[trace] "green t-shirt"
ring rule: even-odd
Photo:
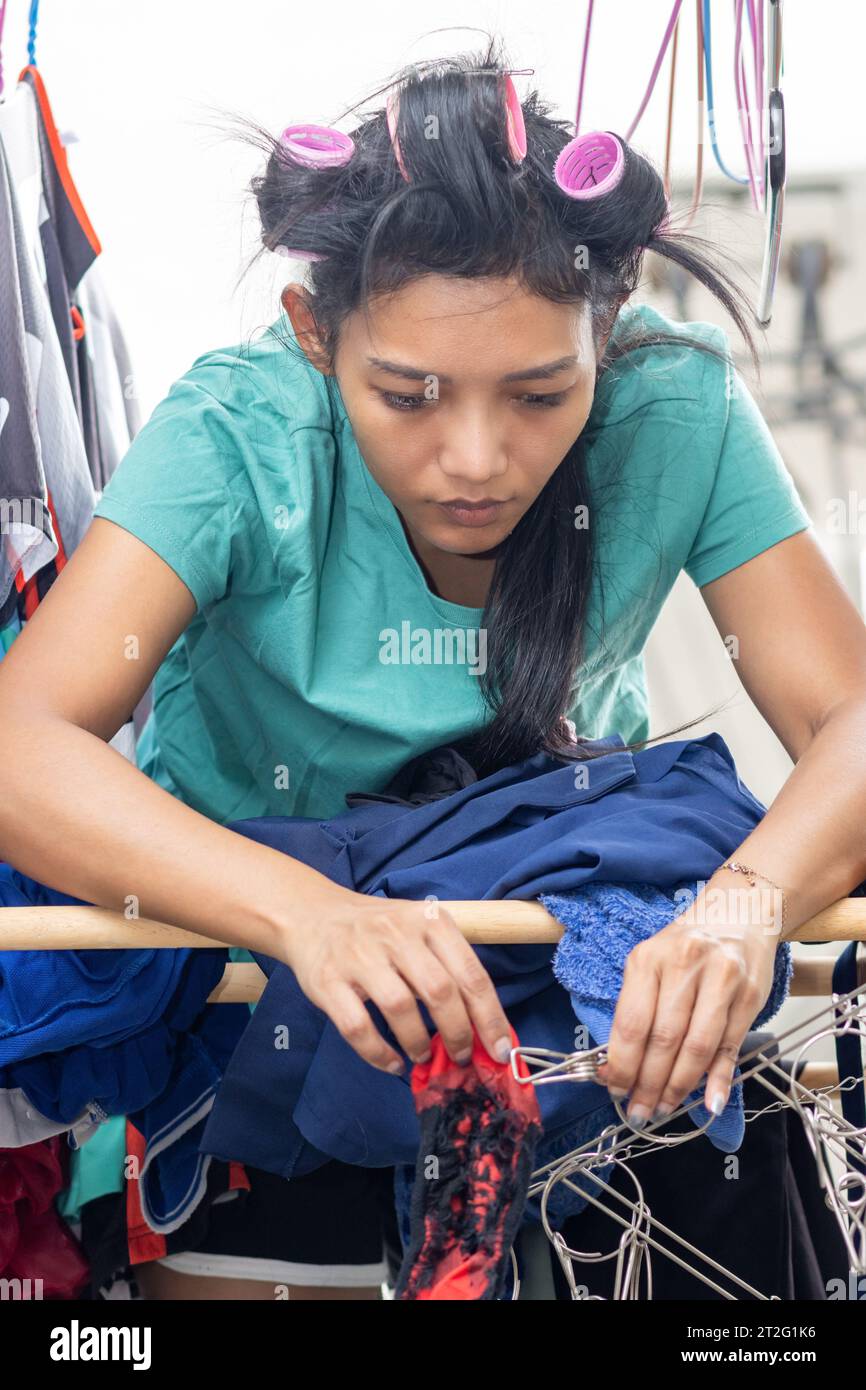
[[[333,407],[322,376],[268,331],[251,343],[205,352],[175,384],[136,436],[95,510],[137,536],[169,564],[193,593],[198,611],[155,675],[153,715],[139,743],[138,764],[168,790],[217,821],[270,813],[326,817],[343,812],[347,790],[380,791],[408,758],[474,730],[487,718],[477,683],[483,648],[474,641],[482,611],[431,594],[392,504],[363,463],[338,393]],[[685,347],[666,346],[632,353],[602,377],[585,431],[596,569],[586,620],[585,661],[575,676],[576,701],[567,713],[589,738],[619,732],[627,742],[650,733],[642,649],[681,569],[702,586],[811,523],[766,424],[734,366]],[[123,1123],[112,1120],[75,1154],[67,1215],[89,1198],[122,1187]],[[730,356],[726,333],[709,323],[675,323],[651,307],[628,305],[619,313],[616,336],[642,327],[704,339]],[[292,336],[285,313],[271,327]]]
[[[95,510],[138,537],[172,567],[194,595],[198,611],[155,675],[153,715],[140,747],[139,765],[185,802],[218,821],[269,814],[327,817],[344,811],[347,790],[380,791],[410,757],[475,730],[489,717],[478,690],[485,649],[478,639],[481,611],[431,594],[395,510],[362,459],[339,395],[333,406],[322,376],[268,330],[250,343],[206,352],[173,386],[138,433]],[[663,603],[682,568],[701,586],[810,523],[762,415],[733,367],[683,346],[631,353],[603,377],[585,430],[596,570],[586,620],[585,661],[575,676],[576,700],[567,713],[586,737],[618,732],[628,741],[650,733],[642,651]],[[729,353],[726,333],[709,323],[676,324],[648,306],[625,306],[616,325],[617,334],[640,325],[701,337]],[[292,334],[284,312],[272,327]]]

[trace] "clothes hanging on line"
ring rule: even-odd
[[[0,660],[88,529],[99,491],[108,480],[141,424],[127,346],[95,261],[102,249],[73,180],[63,139],[56,126],[41,73],[32,65],[25,67],[13,92],[0,106],[0,494],[3,499],[3,544],[0,550]],[[131,718],[109,742],[124,755],[134,761],[135,738]]]
[[[0,483],[18,518],[8,536],[0,572],[0,628],[6,627],[16,608],[26,621],[89,527],[98,492],[111,475],[141,423],[127,349],[95,263],[102,249],[71,176],[64,144],[57,129],[41,74],[32,64],[22,71],[17,86],[0,108],[0,352],[4,404],[0,404]]]
[[[86,329],[79,342],[79,358],[84,350],[86,370],[80,370],[83,393],[91,403],[89,409],[94,421],[95,443],[87,456],[94,485],[100,492],[111,477],[141,425],[141,415],[129,351],[118,317],[113,307],[97,261],[82,277],[77,290],[77,308]]]
[[[30,503],[39,509],[51,551],[36,550],[34,562],[27,565],[27,555],[8,555],[0,598],[8,602],[9,588],[19,574],[26,582],[51,563],[56,573],[84,536],[96,502],[76,398],[77,375],[73,353],[64,353],[64,338],[72,342],[71,307],[58,236],[50,216],[51,180],[43,160],[45,134],[35,81],[20,81],[0,112],[0,143],[3,165],[3,291],[5,299],[2,376],[10,410],[6,428],[12,428],[16,442],[25,445]],[[5,483],[7,459],[2,458],[0,478]],[[27,618],[36,604],[32,600],[21,617]],[[99,248],[89,247],[91,260]],[[64,240],[71,253],[71,237]]]

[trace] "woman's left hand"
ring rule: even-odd
[[[674,1111],[707,1073],[703,1104],[717,1116],[727,1105],[740,1046],[770,992],[779,933],[757,922],[744,925],[702,924],[694,901],[686,911],[651,938],[635,946],[627,957],[623,984],[607,1046],[608,1061],[599,1070],[599,1079],[620,1102],[629,1093],[628,1119],[639,1128]]]

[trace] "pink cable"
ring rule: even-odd
[[[582,58],[577,108],[574,132],[576,137],[579,134],[589,47],[593,14],[594,0],[588,0],[588,7]]]
[[[758,0],[755,18],[755,32],[757,40],[755,50],[756,93],[761,116],[759,134],[759,157],[760,187],[764,203],[766,204],[766,189],[764,185],[764,171],[766,157],[764,135],[764,114],[768,105],[768,85],[764,65],[764,27],[765,21],[764,0]],[[754,0],[750,0],[750,5],[754,5]]]
[[[626,140],[629,142],[642,117],[652,95],[656,81],[679,16],[682,0],[675,0],[672,13],[666,30],[660,50],[653,69],[647,89],[636,116],[626,133]]]
[[[734,74],[738,111],[752,199],[756,210],[760,210],[754,161],[754,151],[748,100],[748,93],[742,49],[743,0],[734,0],[736,25],[734,64]]]
[[[756,182],[758,197],[763,202],[763,113],[764,109],[763,92],[763,69],[758,57],[762,54],[762,43],[756,8],[756,0],[747,0],[750,32],[753,51],[754,77],[754,108],[757,118],[757,141],[752,140],[752,144],[756,167]]]

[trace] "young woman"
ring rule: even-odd
[[[739,676],[797,765],[779,797],[735,856],[784,894],[786,933],[858,884],[866,871],[866,638],[861,620],[808,531],[809,519],[719,330],[707,324],[672,326],[658,312],[630,305],[646,247],[686,268],[721,301],[751,345],[741,296],[694,239],[665,226],[665,190],[653,166],[627,147],[623,176],[602,196],[575,199],[553,174],[569,134],[535,95],[507,115],[505,66],[492,45],[488,53],[401,73],[398,107],[361,122],[348,161],[315,168],[272,140],[265,174],[255,182],[265,247],[309,254],[309,284],[287,284],[273,329],[246,346],[204,353],[157,407],[102,497],[90,532],[0,667],[0,733],[5,790],[0,806],[0,852],[22,871],[115,910],[134,894],[142,914],[267,953],[291,966],[303,988],[372,1067],[399,1069],[402,1058],[375,1028],[364,1001],[375,1001],[410,1060],[424,1058],[429,1040],[416,1001],[424,1001],[453,1056],[468,1053],[473,1024],[492,1053],[507,1045],[507,1022],[488,977],[445,910],[433,923],[420,903],[373,900],[341,889],[304,865],[222,828],[228,820],[260,814],[337,815],[349,790],[377,790],[421,751],[470,735],[479,775],[539,750],[579,758],[566,719],[588,738],[615,732],[637,747],[649,733],[641,650],[680,569],[698,584],[721,635],[737,635]],[[743,879],[724,868],[703,889],[732,903],[723,925],[700,925],[700,903],[632,953],[614,1025],[605,1083],[629,1097],[632,1122],[678,1104],[705,1074],[709,1106],[726,1102],[738,1047],[769,990],[776,935],[738,922],[733,904]],[[382,1242],[381,1175],[334,1164],[297,1182],[271,1181],[254,1248],[211,1242],[207,1279],[156,1264],[140,1278],[149,1296],[238,1296],[240,1272],[247,1297],[272,1297],[281,1273],[295,1297],[376,1297]],[[409,628],[473,633],[484,662],[384,661],[384,634]],[[106,744],[155,678],[155,708],[133,767]]]

